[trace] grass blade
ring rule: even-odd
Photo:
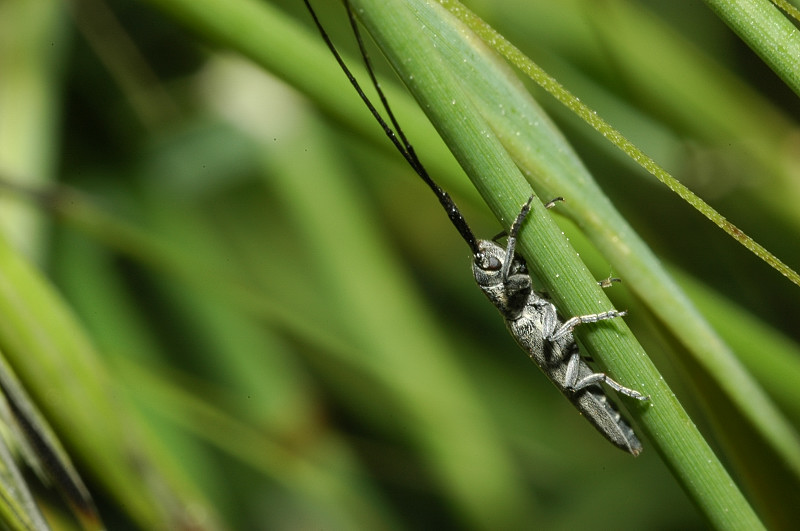
[[[516,114],[520,107],[506,100],[498,100],[487,94],[467,95],[460,91],[463,77],[498,80],[496,70],[470,76],[470,69],[481,71],[474,59],[481,54],[472,50],[468,40],[457,41],[458,30],[451,30],[452,22],[436,10],[411,1],[406,9],[385,1],[379,6],[372,2],[357,1],[358,13],[444,138],[489,205],[504,225],[508,225],[527,194],[525,182],[501,141],[523,130],[516,128],[496,137],[489,131],[495,131],[476,107],[474,101],[501,101],[510,114]],[[700,435],[696,431],[686,428],[686,415],[629,332],[616,322],[604,329],[593,331],[591,339],[579,333],[583,342],[597,359],[601,359],[622,382],[635,382],[637,387],[652,396],[652,406],[635,413],[685,487],[716,525],[724,527],[745,521],[759,527],[758,519]],[[595,301],[603,300],[581,263],[565,243],[539,204],[528,222],[527,238],[524,230],[520,240],[522,252],[564,311],[574,315],[599,311]],[[470,57],[466,74],[450,74],[448,69],[457,61],[437,60],[436,47],[444,48],[443,56]],[[585,211],[587,216],[604,219],[594,207]],[[563,144],[560,135],[551,133],[552,142]],[[414,29],[421,27],[417,20],[424,20],[427,31]],[[536,146],[539,151],[552,152],[546,148]],[[541,119],[529,123],[543,123]]]

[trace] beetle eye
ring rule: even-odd
[[[489,256],[484,269],[490,271],[499,271],[502,267],[502,263],[498,258],[494,256]]]

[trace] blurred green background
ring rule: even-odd
[[[155,468],[174,485],[184,485],[196,526],[238,529],[404,529],[437,528],[522,529],[693,529],[706,525],[646,440],[643,454],[635,460],[605,442],[520,352],[497,314],[472,283],[467,250],[423,186],[366,116],[342,117],[360,106],[354,93],[341,91],[325,102],[315,95],[331,91],[328,78],[316,75],[325,52],[299,0],[251,4],[275,12],[275,24],[297,32],[298,40],[269,44],[271,28],[252,39],[278,62],[287,49],[309,51],[306,64],[286,54],[286,66],[271,73],[217,42],[175,2],[0,0],[0,172],[29,186],[62,184],[80,192],[43,207],[9,191],[1,199],[3,229],[23,255],[42,271],[89,334],[113,388],[148,432],[148,447],[169,465]],[[467,4],[715,208],[790,265],[798,265],[798,99],[705,5],[685,2],[576,2],[471,2]],[[683,285],[692,298],[796,427],[800,413],[789,392],[798,375],[774,382],[759,373],[769,355],[783,356],[781,368],[798,364],[798,289],[731,240],[556,103],[532,88],[613,201]],[[686,367],[669,355],[680,347],[627,290],[623,281],[608,292],[630,325],[713,447],[715,435]],[[422,158],[455,197],[478,236],[490,237],[503,229],[456,170],[432,134],[414,125],[409,133]],[[148,520],[112,491],[66,422],[54,422],[96,499],[108,529],[143,528]],[[355,51],[340,2],[317,2],[322,19],[343,51]],[[615,273],[568,222],[557,218],[597,279]],[[401,123],[423,121],[407,99],[397,103]],[[54,521],[69,529],[58,503],[42,494]]]

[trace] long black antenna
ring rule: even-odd
[[[469,226],[457,206],[448,193],[433,181],[418,158],[412,146],[405,136],[394,115],[374,73],[349,1],[344,0],[349,19],[362,56],[370,76],[371,81],[394,128],[387,123],[367,96],[350,70],[346,65],[338,51],[319,20],[309,1],[303,0],[311,15],[323,39],[353,87],[392,143],[414,170],[431,189],[437,197],[451,221],[476,256],[479,252],[477,241]]]

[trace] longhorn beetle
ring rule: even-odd
[[[344,62],[318,18],[308,0],[304,1],[323,39],[343,71],[386,135],[409,164],[434,193],[473,254],[473,275],[479,287],[501,313],[510,332],[520,346],[556,386],[575,406],[611,443],[635,456],[641,452],[642,446],[633,430],[609,401],[599,384],[603,382],[617,392],[638,400],[650,398],[634,390],[623,386],[603,373],[594,372],[582,358],[572,332],[576,325],[625,316],[625,311],[611,310],[601,313],[572,317],[563,322],[559,319],[556,308],[544,295],[533,290],[531,280],[524,259],[515,253],[516,239],[529,212],[533,196],[524,204],[509,230],[505,249],[493,241],[477,239],[449,194],[435,183],[419,160],[393,114],[374,74],[350,4],[344,0],[350,23],[372,82],[392,125],[385,121]],[[559,198],[546,204],[548,208],[563,199]],[[611,282],[600,282],[605,287]]]

